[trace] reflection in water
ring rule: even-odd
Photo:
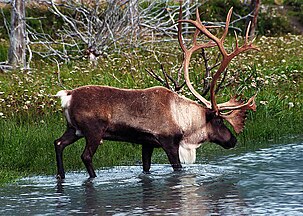
[[[73,173],[67,173],[66,180],[58,182],[53,176],[32,177],[23,179],[17,183],[0,188],[0,215],[33,214],[51,215],[58,214],[118,215],[236,215],[275,214],[286,215],[293,214],[298,215],[303,213],[303,166],[303,144],[292,144],[262,150],[252,153],[248,153],[238,156],[231,156],[225,157],[206,165],[194,165],[188,166],[181,172],[172,172],[170,165],[153,165],[152,174],[148,175],[141,174],[141,167],[137,166],[127,167],[116,167],[105,170],[99,170],[97,179],[87,179],[87,172]]]
[[[96,179],[92,180],[90,179],[83,181],[81,190],[70,191],[72,188],[64,182],[59,182],[56,189],[64,196],[67,194],[74,199],[69,203],[76,203],[75,208],[73,212],[105,215],[106,214],[136,215],[153,214],[157,214],[161,215],[166,214],[195,215],[203,215],[211,213],[220,215],[225,212],[230,214],[240,212],[237,210],[242,208],[243,202],[239,197],[237,193],[237,189],[232,182],[217,179],[213,176],[221,177],[222,173],[212,173],[211,176],[197,176],[196,172],[192,172],[186,171],[177,173],[171,172],[169,166],[157,166],[157,170],[151,175],[140,174],[140,168],[134,167],[129,167],[125,169],[137,169],[139,175],[123,179],[124,173],[117,174],[112,180],[112,182]],[[57,209],[65,206],[66,201],[64,198],[62,203],[57,203]],[[205,171],[205,167],[193,166],[187,169],[192,168],[198,170],[201,168]],[[103,171],[99,171],[99,176],[104,175]],[[228,202],[230,202],[228,208],[225,207]],[[78,193],[73,195],[70,193]]]

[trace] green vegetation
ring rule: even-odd
[[[262,3],[259,11],[257,28],[256,30],[259,35],[274,36],[284,35],[288,33],[297,33],[292,22],[293,19],[297,20],[299,24],[303,25],[303,16],[302,12],[303,6],[303,0],[281,0],[279,1],[269,0],[267,1],[262,1]],[[242,1],[234,0],[229,1],[225,0],[214,0],[210,1],[207,1],[201,6],[199,11],[202,13],[202,19],[205,20],[220,21],[225,20],[226,12],[226,8],[233,7],[235,13],[241,16],[247,15],[251,10],[249,5],[244,5],[240,2]],[[248,20],[244,19],[236,23],[234,27],[240,27],[245,25]],[[279,5],[276,3],[280,3]]]
[[[234,92],[242,92],[247,97],[257,93],[257,112],[249,114],[245,131],[238,136],[239,143],[236,149],[229,151],[223,150],[213,144],[206,144],[200,149],[198,158],[208,158],[219,153],[223,154],[260,148],[261,144],[288,142],[292,137],[302,134],[303,128],[302,120],[303,106],[303,95],[299,93],[303,87],[302,77],[303,67],[302,61],[303,57],[302,36],[287,35],[283,37],[261,37],[255,43],[261,48],[261,52],[250,52],[232,62],[229,69],[231,73],[240,72],[251,75],[250,79],[246,79],[240,75],[237,79],[235,85],[230,86],[219,94],[219,100],[225,100]],[[37,173],[42,174],[54,174],[56,170],[53,141],[61,135],[66,127],[57,98],[50,97],[62,88],[58,84],[57,65],[42,61],[35,61],[31,71],[0,72],[1,89],[0,94],[0,128],[1,132],[0,143],[0,170],[2,181],[12,180],[18,176]],[[88,84],[109,85],[128,88],[143,88],[160,84],[148,76],[144,69],[148,68],[159,72],[160,67],[150,52],[139,50],[130,50],[120,55],[113,54],[105,58],[100,59],[97,67],[93,68],[86,60],[60,65],[60,80],[65,87],[70,88]],[[137,145],[112,142],[105,142],[97,152],[94,161],[96,168],[117,165],[132,165],[141,160],[141,147]],[[84,141],[79,141],[64,151],[66,170],[75,170],[84,169],[80,156],[83,150]],[[181,53],[176,45],[155,47],[156,51],[161,51],[160,59],[167,71],[177,71],[180,64],[180,55],[166,54],[168,49],[173,53]],[[160,148],[155,152],[153,163],[168,163],[165,155]],[[201,57],[197,54],[193,60],[192,66],[201,61]],[[198,77],[192,76],[196,81],[195,86],[201,85]],[[183,94],[192,97],[185,90]]]
[[[124,50],[119,53],[113,53],[99,59],[97,67],[93,67],[86,59],[61,64],[58,72],[57,65],[47,60],[34,57],[29,71],[21,70],[5,72],[0,71],[0,184],[13,180],[24,175],[39,174],[47,174],[54,175],[56,171],[55,155],[53,145],[54,140],[61,136],[65,128],[65,120],[62,115],[59,100],[51,96],[62,89],[62,85],[68,89],[90,84],[105,85],[127,88],[144,88],[161,84],[146,74],[146,69],[152,70],[161,75],[161,68],[155,56],[162,62],[165,70],[174,75],[178,71],[182,54],[177,43],[151,46],[146,49],[140,49]],[[249,52],[238,57],[230,65],[227,79],[235,78],[234,82],[225,89],[220,91],[218,97],[219,101],[226,101],[233,93],[242,94],[247,98],[257,93],[257,113],[249,113],[244,132],[237,136],[239,142],[235,149],[227,151],[213,144],[205,144],[199,150],[197,158],[202,162],[218,155],[254,150],[270,144],[291,142],[297,139],[301,139],[303,128],[303,96],[302,92],[303,86],[303,36],[289,34],[279,37],[271,37],[267,35],[278,35],[290,31],[287,19],[283,23],[276,19],[269,22],[266,14],[260,14],[259,38],[255,42],[260,48],[261,52]],[[106,141],[99,149],[94,157],[94,162],[96,169],[115,165],[134,165],[141,162],[141,147],[137,145]],[[81,140],[65,149],[64,154],[65,167],[67,171],[84,169],[80,156],[84,148],[84,140]],[[202,57],[199,53],[193,57],[191,65],[191,77],[197,89],[201,88]],[[0,62],[7,60],[8,41],[0,38]],[[153,163],[168,163],[166,156],[162,150],[158,148],[153,155]],[[219,7],[208,7],[209,11],[202,12],[206,20],[215,12],[221,14]],[[293,0],[283,2],[295,8],[302,7],[302,2]],[[185,88],[181,94],[194,99]],[[8,38],[5,33],[1,28],[0,33],[1,38]],[[41,26],[33,18],[31,25]],[[226,10],[222,16],[219,20],[225,20]],[[53,26],[44,22],[44,26]],[[211,51],[210,56],[217,56]],[[236,5],[235,10],[241,10]],[[267,13],[273,18],[272,13]],[[50,33],[54,31],[49,28]],[[47,20],[52,23],[51,19]]]
[[[289,12],[289,16],[293,17],[291,18],[297,21],[302,25],[303,25],[303,12],[302,14],[303,8],[303,0],[286,0],[285,3],[285,5],[292,9]]]

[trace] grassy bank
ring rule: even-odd
[[[56,65],[46,61],[37,60],[33,62],[31,71],[0,72],[0,79],[0,116],[0,129],[1,133],[0,142],[0,183],[14,179],[19,176],[34,174],[55,174],[56,170],[53,141],[61,135],[65,128],[65,122],[62,116],[59,103],[55,98],[49,96],[62,89],[58,84],[60,83],[68,89],[88,84],[108,85],[127,88],[143,88],[160,84],[145,73],[145,69],[151,69],[161,74],[160,67],[155,58],[154,53],[144,50],[128,50],[123,53],[110,55],[99,60],[97,67],[93,68],[86,60],[62,64],[58,73]],[[237,148],[231,151],[226,151],[212,144],[207,144],[200,148],[198,158],[207,158],[213,155],[256,149],[266,143],[277,143],[286,142],[291,136],[301,136],[303,129],[302,119],[303,109],[302,79],[303,73],[303,49],[302,44],[303,36],[288,35],[283,37],[261,37],[256,42],[261,49],[258,53],[249,53],[233,62],[229,67],[230,74],[236,74],[240,71],[251,77],[247,80],[243,74],[238,76],[235,84],[230,86],[219,93],[219,100],[226,100],[233,92],[242,93],[247,97],[257,93],[257,112],[249,114],[245,131],[238,136],[239,142]],[[95,167],[100,168],[115,165],[135,165],[141,160],[141,147],[133,144],[124,144],[113,142],[105,142],[97,152],[94,158]],[[180,64],[180,50],[175,45],[168,47],[163,46],[149,47],[155,52],[167,71],[177,71]],[[84,141],[78,141],[77,143],[67,148],[64,154],[65,166],[67,170],[75,170],[84,169],[80,156],[83,150]],[[153,163],[168,163],[165,154],[159,148],[153,157]],[[193,58],[192,71],[198,72],[202,69],[193,65],[201,61],[201,57],[198,55]],[[195,86],[201,86],[201,80],[199,75],[192,75]],[[182,94],[192,97],[185,89]],[[0,46],[3,50],[0,53],[5,53],[5,46]]]

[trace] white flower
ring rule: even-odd
[[[288,104],[289,108],[293,108],[294,107],[294,103],[293,102],[289,102]]]

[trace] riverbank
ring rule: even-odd
[[[126,88],[144,88],[161,84],[146,73],[146,69],[154,71],[161,75],[160,65],[155,58],[154,52],[162,64],[167,72],[178,72],[181,56],[179,48],[175,44],[167,47],[163,46],[151,47],[152,52],[144,50],[130,50],[126,52],[109,55],[98,60],[98,64],[95,68],[85,60],[60,65],[59,72],[56,64],[39,60],[33,62],[32,70],[26,71],[0,72],[1,87],[0,96],[0,129],[2,134],[0,140],[0,184],[24,175],[43,174],[55,174],[56,168],[53,141],[61,135],[65,128],[65,121],[62,115],[59,100],[51,96],[64,87],[69,89],[88,84],[108,85]],[[236,81],[218,94],[219,101],[223,101],[235,92],[243,94],[246,98],[257,93],[257,113],[249,113],[245,131],[238,136],[239,143],[235,149],[230,151],[223,150],[213,144],[206,144],[199,150],[198,157],[210,157],[215,154],[235,153],[239,151],[250,151],[265,143],[281,143],[283,138],[302,134],[303,128],[303,96],[302,92],[303,86],[302,78],[303,74],[303,36],[293,35],[288,35],[281,37],[259,37],[256,42],[262,51],[247,53],[233,61],[229,68],[230,74],[237,74]],[[137,145],[112,142],[105,142],[97,152],[94,158],[94,163],[96,168],[120,165],[133,165],[141,161],[141,147]],[[64,151],[65,165],[67,171],[84,169],[80,156],[83,150],[84,141],[79,141]],[[201,86],[201,78],[198,74],[201,69],[196,63],[201,63],[201,56],[195,55],[192,64],[194,86]],[[153,156],[153,163],[168,163],[164,153],[160,148]],[[193,99],[185,88],[182,94]]]

